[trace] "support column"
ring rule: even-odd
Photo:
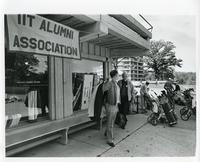
[[[105,80],[107,77],[107,65],[106,64],[108,63],[104,62],[103,63],[103,79]]]
[[[103,63],[104,73],[104,79],[106,79],[110,77],[109,74],[112,69],[112,63],[110,59],[109,61],[107,61]]]

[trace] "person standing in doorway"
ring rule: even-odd
[[[128,76],[126,72],[123,72],[122,76],[122,80],[119,81],[118,84],[120,88],[120,91],[121,103],[119,107],[119,112],[123,114],[125,117],[126,119],[126,115],[130,113],[129,107],[132,100],[134,100],[134,87],[132,83],[128,80]],[[126,120],[127,122],[127,119]]]
[[[149,83],[147,80],[145,84],[142,84],[142,85],[140,89],[141,104],[141,113],[147,113],[145,103],[145,99],[148,95],[148,87]]]
[[[113,140],[114,138],[113,131],[115,120],[118,110],[118,105],[120,102],[120,89],[117,83],[118,77],[118,71],[116,70],[112,70],[110,73],[111,81],[109,81],[103,85],[103,92],[106,93],[105,102],[106,112],[107,124],[105,134],[107,137],[107,144],[113,147],[115,146]]]

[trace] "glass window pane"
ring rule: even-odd
[[[82,59],[84,60],[73,60],[72,67],[72,73],[73,97],[73,111],[81,110],[83,109],[87,109],[92,92],[95,86],[99,84],[101,81],[99,80],[103,80],[103,64],[102,62],[87,60]]]
[[[25,122],[30,121],[28,122],[33,122],[37,121],[38,117],[47,116],[48,112],[48,65],[47,56],[36,55],[30,54],[26,54],[6,53],[5,58],[5,86],[6,84],[5,91],[6,95],[5,96],[5,103],[6,103],[5,107],[7,123],[7,127],[13,127],[19,125],[21,120]]]

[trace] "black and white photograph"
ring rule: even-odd
[[[133,159],[140,157],[147,158],[156,157],[178,157],[193,158],[187,161],[197,161],[199,143],[198,134],[199,130],[198,121],[199,116],[198,99],[199,94],[198,79],[198,63],[199,59],[198,42],[199,38],[198,31],[199,15],[190,13],[180,14],[157,14],[142,12],[98,12],[94,13],[61,11],[58,9],[51,12],[10,12],[12,8],[7,12],[3,12],[2,50],[3,54],[3,65],[1,69],[3,94],[1,98],[3,109],[2,126],[4,143],[3,150],[5,159],[16,158],[33,158],[44,157],[48,159],[62,157],[66,160],[70,157],[95,157],[99,159],[106,157],[117,157],[121,160],[126,157]],[[196,1],[191,2],[193,7]]]

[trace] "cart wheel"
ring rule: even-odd
[[[187,121],[188,120],[190,116],[188,116],[188,111],[186,111],[181,115],[181,119],[185,121]]]
[[[180,109],[180,114],[182,115],[187,109],[187,107],[182,107],[184,108]]]
[[[151,120],[151,115],[147,118],[147,122],[150,122]]]
[[[157,125],[157,120],[155,119],[154,118],[151,122],[152,125],[155,126]]]
[[[151,123],[151,121],[154,117],[154,113],[150,114],[151,115],[147,118],[147,122]]]
[[[190,118],[192,114],[192,111],[190,109],[188,113],[188,118]]]

